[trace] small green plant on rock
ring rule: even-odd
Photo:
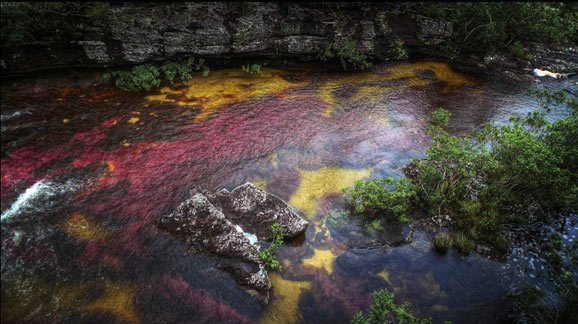
[[[170,61],[164,64],[161,68],[167,80],[172,86],[174,83],[175,77],[179,77],[183,81],[188,81],[192,79],[192,72],[197,71],[203,70],[203,76],[209,76],[207,72],[207,75],[205,75],[205,71],[211,71],[204,64],[204,59],[200,58],[195,63],[195,59],[196,58],[192,57],[185,61],[174,62]]]
[[[406,49],[404,48],[405,44],[402,40],[397,40],[395,43],[392,53],[395,59],[400,60],[405,60],[409,57]]]
[[[469,236],[461,232],[457,232],[453,237],[453,241],[452,246],[454,248],[459,252],[464,255],[469,255],[470,252],[474,249],[476,245],[473,239]]]
[[[354,316],[350,323],[353,324],[371,324],[394,323],[419,324],[432,324],[432,318],[426,318],[422,319],[414,315],[411,309],[411,304],[406,302],[400,305],[394,304],[394,293],[388,291],[388,290],[384,288],[373,292],[373,302],[369,309],[369,314],[364,316],[363,311],[361,311]]]
[[[438,252],[443,254],[447,252],[447,250],[451,247],[452,243],[452,236],[447,233],[441,233],[437,235],[436,235],[433,242],[433,249]]]
[[[414,188],[409,180],[404,178],[398,180],[392,177],[376,178],[368,181],[362,180],[356,182],[352,188],[344,189],[348,201],[354,214],[362,215],[366,215],[370,217],[376,217],[379,213],[383,213],[387,216],[394,216],[401,222],[405,223],[409,222],[406,213],[415,194]]]
[[[380,220],[376,219],[369,223],[369,227],[376,231],[381,231],[383,230],[383,226]]]
[[[277,270],[282,271],[282,267],[276,257],[273,253],[283,244],[284,235],[282,227],[278,223],[274,223],[271,227],[271,230],[274,235],[274,239],[269,248],[258,252],[259,257],[262,259],[267,267],[272,270],[279,269]]]
[[[514,44],[510,46],[510,52],[515,56],[522,59],[529,60],[533,58],[533,55],[529,53],[525,50],[523,45],[519,42],[515,42]]]
[[[159,70],[154,66],[150,64],[136,66],[130,71],[116,71],[107,73],[103,75],[102,80],[103,82],[108,83],[114,80],[114,84],[120,89],[126,91],[139,91],[144,89],[148,91],[154,87],[158,87],[161,82],[159,78],[160,74]]]
[[[250,65],[248,64],[246,65],[242,65],[242,71],[248,74],[257,75],[261,75],[261,64],[254,64]]]
[[[334,44],[327,45],[325,50],[317,57],[323,61],[331,60],[337,58],[340,60],[343,70],[346,71],[349,69],[356,70],[365,70],[371,67],[372,63],[368,61],[368,57],[364,54],[358,52],[356,48],[358,44],[354,41],[349,41],[345,43],[343,48],[336,50]]]
[[[124,91],[138,91],[145,90],[149,91],[153,88],[161,85],[161,71],[169,85],[173,85],[177,77],[182,81],[188,81],[192,79],[193,72],[202,70],[203,76],[208,77],[211,69],[204,65],[204,60],[200,57],[195,63],[195,58],[192,57],[186,60],[175,62],[171,61],[164,63],[160,69],[151,64],[147,64],[135,66],[131,71],[114,71],[103,74],[101,81],[108,83],[114,82],[115,86]]]

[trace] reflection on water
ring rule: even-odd
[[[351,235],[331,235],[332,222],[344,220],[330,216],[344,209],[341,189],[361,179],[383,176],[400,176],[400,170],[411,158],[423,156],[429,140],[426,131],[430,112],[441,105],[455,115],[454,133],[468,133],[488,121],[503,122],[509,113],[527,111],[535,103],[520,90],[508,90],[453,71],[445,63],[419,62],[410,64],[376,66],[370,73],[342,74],[264,69],[262,77],[247,75],[236,69],[213,71],[208,79],[198,75],[182,86],[144,93],[124,93],[95,83],[94,75],[50,77],[19,81],[2,88],[2,194],[2,321],[8,322],[243,323],[345,322],[371,302],[371,291],[384,287],[396,292],[396,302],[410,301],[416,313],[442,321],[493,322],[505,315],[501,297],[515,273],[508,264],[486,260],[475,253],[466,258],[451,253],[443,258],[430,251],[430,236],[417,230],[412,243],[393,248],[366,244],[356,221],[346,223]],[[269,304],[253,291],[237,286],[229,274],[216,268],[220,259],[187,251],[186,244],[156,229],[152,221],[171,211],[190,194],[192,187],[208,189],[230,188],[250,180],[299,208],[311,222],[303,241],[293,240],[278,251],[284,270],[270,275],[274,290]]]

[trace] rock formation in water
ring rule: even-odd
[[[268,290],[271,286],[265,265],[258,255],[258,247],[254,244],[257,238],[261,240],[272,240],[273,236],[270,228],[273,223],[279,223],[283,229],[286,237],[291,238],[304,232],[308,223],[298,215],[296,210],[279,198],[260,189],[248,182],[231,191],[223,190],[216,193],[197,193],[185,201],[171,214],[161,217],[158,222],[159,226],[179,238],[185,240],[195,248],[222,256],[218,267],[231,271],[238,283],[260,290]]]

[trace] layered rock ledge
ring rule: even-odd
[[[80,67],[105,68],[124,66],[178,59],[191,56],[204,58],[212,68],[221,64],[239,66],[250,60],[282,60],[315,61],[331,45],[337,50],[346,50],[348,44],[354,44],[355,52],[383,61],[400,60],[396,53],[397,44],[402,43],[410,58],[431,57],[450,62],[466,71],[484,74],[498,74],[507,79],[517,79],[519,74],[531,76],[534,68],[560,73],[573,73],[577,72],[578,50],[575,46],[551,49],[541,44],[530,45],[526,48],[535,58],[521,59],[505,53],[482,57],[464,55],[455,57],[440,48],[440,44],[450,39],[455,27],[452,22],[431,19],[420,14],[413,2],[394,3],[354,2],[330,6],[312,3],[290,2],[257,2],[243,4],[248,10],[239,10],[239,5],[223,2],[172,2],[168,3],[150,3],[126,6],[113,3],[105,22],[88,19],[74,28],[73,36],[59,41],[29,43],[17,45],[3,45],[0,57],[0,75],[9,75],[55,68],[76,68]]]
[[[285,237],[289,238],[294,237],[304,232],[308,225],[306,221],[298,215],[297,210],[281,199],[256,187],[250,183],[245,183],[230,192],[224,189],[215,193],[206,192],[202,193],[197,193],[185,201],[171,214],[161,217],[158,221],[158,226],[175,236],[186,241],[195,249],[216,254],[223,257],[218,266],[223,269],[230,271],[238,283],[259,290],[270,290],[271,284],[264,263],[258,256],[259,248],[256,244],[257,240],[269,241],[274,238],[270,229],[272,224],[278,223],[284,231]]]

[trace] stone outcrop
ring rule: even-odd
[[[295,209],[279,198],[260,189],[249,182],[235,188],[231,193],[225,189],[213,194],[207,194],[207,198],[224,213],[226,218],[237,224],[245,231],[250,232],[255,234],[259,240],[269,241],[274,239],[271,227],[274,223],[279,223],[284,232],[287,237],[293,237],[305,231],[308,223],[297,214]]]
[[[245,183],[230,192],[223,190],[216,193],[197,193],[185,201],[171,214],[161,217],[158,222],[159,226],[179,238],[188,241],[194,249],[213,253],[223,257],[219,262],[219,267],[231,271],[238,283],[260,290],[268,290],[271,286],[267,272],[264,264],[258,255],[258,246],[255,245],[257,236],[260,240],[269,240],[273,239],[270,227],[275,222],[279,223],[287,237],[293,237],[304,232],[308,223],[300,217],[294,209],[279,198],[264,191],[249,183]]]

